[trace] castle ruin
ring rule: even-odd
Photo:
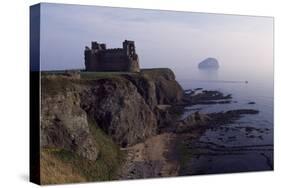
[[[94,42],[91,43],[91,48],[90,48],[86,46],[84,53],[85,59],[85,63],[86,71],[115,71],[134,72],[138,72],[140,71],[139,64],[138,55],[136,54],[134,41],[130,41],[126,40],[123,43],[123,48],[120,48],[106,49],[106,44]]]

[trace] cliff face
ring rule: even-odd
[[[155,92],[157,103],[158,105],[167,104],[171,104],[169,105],[180,103],[183,96],[183,90],[179,84],[175,79],[175,76],[171,69],[163,68],[161,69],[147,69],[143,70],[141,75],[145,78],[152,81],[154,86],[155,86],[155,91],[153,91],[153,95]]]
[[[181,87],[175,79],[175,75],[170,69],[166,69],[162,68],[164,69],[143,69],[139,75],[124,75],[124,77],[132,82],[136,87],[138,91],[142,96],[150,107],[153,108],[157,105],[168,104],[175,104],[180,102],[183,96],[183,91]]]
[[[71,151],[88,159],[94,161],[99,154],[99,150],[96,146],[96,139],[90,132],[88,120],[93,122],[108,135],[113,139],[113,141],[122,147],[130,146],[143,141],[147,138],[156,134],[158,130],[161,117],[166,119],[166,111],[158,106],[178,103],[182,100],[183,90],[176,81],[173,72],[168,69],[149,70],[144,70],[136,74],[128,74],[106,75],[98,77],[94,75],[86,76],[81,73],[81,78],[74,78],[61,75],[46,75],[42,76],[42,94],[41,101],[42,105],[41,118],[41,143],[42,147],[50,147],[61,148]],[[95,73],[86,73],[90,75]]]
[[[99,127],[112,137],[114,141],[123,147],[141,142],[146,138],[156,133],[157,127],[157,123],[156,118],[152,110],[145,101],[143,97],[137,91],[137,89],[130,81],[123,78],[110,78],[108,79],[103,79],[97,80],[85,85],[84,89],[81,93],[81,106],[87,113],[91,119],[94,119]]]
[[[73,85],[68,84],[68,86],[63,84],[67,82],[72,82],[67,78],[52,77],[50,78],[43,78],[42,86],[41,105],[41,147],[61,148],[67,150],[72,151],[90,160],[95,160],[98,154],[94,139],[90,133],[86,112],[80,108],[80,103],[79,90]],[[55,86],[62,87],[57,89]],[[46,91],[54,89],[52,91]]]

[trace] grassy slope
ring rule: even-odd
[[[170,69],[166,68],[152,68],[150,69],[141,69],[141,72],[139,73],[125,72],[93,72],[81,71],[80,74],[82,79],[97,79],[108,78],[112,78],[117,77],[121,75],[136,75],[143,74],[148,75],[152,77],[156,77],[164,73],[172,71]],[[41,73],[41,77],[43,77],[53,75],[62,75],[67,71],[63,71],[63,70],[61,71],[42,71]]]
[[[123,72],[81,72],[80,74],[82,79],[97,79],[102,78],[100,79],[105,78],[112,78],[117,77],[121,75],[127,75],[125,74],[134,75],[139,73]]]
[[[41,153],[41,165],[40,163],[41,171],[41,184],[48,184],[65,183],[69,183],[82,182],[86,181],[86,178],[82,176],[77,168],[74,168],[73,164],[65,162],[65,161],[60,159],[60,158],[55,156],[55,154],[62,152],[61,150],[57,149],[44,149]]]
[[[41,156],[41,176],[42,184],[72,183],[73,182],[100,181],[111,180],[116,179],[117,171],[118,168],[121,164],[125,154],[121,152],[118,146],[104,133],[96,126],[94,122],[89,121],[91,131],[99,148],[100,153],[96,161],[94,162],[86,159],[74,153],[61,149],[43,149]]]

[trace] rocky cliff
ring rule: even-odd
[[[139,73],[120,73],[116,74],[110,73],[93,73],[81,72],[79,77],[61,73],[43,73],[41,79],[42,92],[41,101],[41,146],[44,148],[60,148],[72,152],[89,160],[94,161],[100,156],[100,148],[96,145],[97,139],[90,131],[91,127],[89,122],[93,122],[120,147],[128,147],[143,141],[148,138],[154,135],[159,131],[159,127],[165,118],[168,118],[168,110],[169,106],[181,102],[183,95],[183,91],[181,87],[177,82],[173,73],[170,69],[148,69],[143,70]]]
[[[91,160],[95,160],[98,154],[98,151],[95,145],[95,140],[90,133],[86,112],[80,107],[81,103],[79,94],[79,90],[76,85],[71,84],[72,79],[61,77],[53,76],[51,77],[43,77],[42,82],[41,109],[41,147],[62,148],[66,150],[72,151],[82,156]]]
[[[80,93],[81,102],[81,107],[88,115],[91,119],[95,120],[98,126],[109,135],[111,136],[113,140],[121,146],[125,147],[142,141],[146,138],[156,133],[157,129],[157,123],[155,115],[152,110],[138,91],[136,87],[128,80],[121,77],[114,78],[106,78],[92,81],[84,85],[83,89]]]

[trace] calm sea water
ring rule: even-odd
[[[199,105],[188,107],[184,116],[188,116],[191,113],[198,111],[206,113],[214,112],[218,112],[236,109],[252,109],[259,110],[259,114],[253,115],[245,115],[234,123],[223,126],[217,129],[209,129],[198,140],[193,143],[193,147],[197,148],[193,154],[186,167],[181,172],[182,175],[197,174],[222,173],[267,170],[271,170],[273,165],[273,75],[269,73],[266,75],[251,74],[244,76],[238,74],[240,72],[229,74],[220,70],[214,71],[207,71],[193,70],[191,75],[187,75],[185,79],[177,79],[184,89],[190,89],[201,88],[209,90],[217,90],[227,94],[232,94],[233,102],[229,104]],[[256,104],[247,104],[253,102]],[[187,150],[190,149],[187,145]]]

